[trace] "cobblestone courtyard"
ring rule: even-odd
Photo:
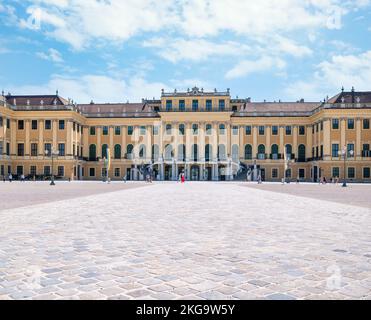
[[[371,210],[368,205],[356,206],[335,201],[334,193],[340,199],[344,190],[339,186],[310,186],[326,189],[328,201],[299,196],[288,192],[274,192],[239,183],[158,183],[145,187],[141,184],[128,184],[124,187],[99,183],[59,183],[59,197],[53,199],[48,183],[14,183],[11,188],[8,183],[0,186],[0,299],[371,299]],[[371,186],[361,186],[363,190],[353,189],[367,200],[370,196]],[[85,192],[95,184],[99,190],[93,194]],[[74,188],[73,197],[66,195],[69,188]],[[289,187],[305,190],[305,185]],[[45,194],[40,198],[36,193]]]

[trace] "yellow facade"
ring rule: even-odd
[[[141,180],[150,172],[157,180],[176,180],[182,171],[189,180],[256,180],[259,176],[268,181],[281,181],[285,175],[289,180],[318,181],[321,177],[332,178],[344,176],[344,158],[337,153],[345,147],[350,150],[346,157],[346,177],[353,181],[370,182],[371,152],[370,154],[371,130],[368,125],[371,118],[371,102],[365,94],[357,92],[343,93],[323,103],[281,103],[252,103],[250,99],[232,99],[229,92],[207,92],[194,88],[186,92],[163,93],[160,100],[144,101],[140,104],[102,104],[76,105],[57,96],[2,96],[0,102],[0,157],[1,175],[6,177],[11,173],[16,177],[22,174],[31,179],[35,178],[44,179],[52,173],[64,179],[85,180],[101,179],[106,175],[104,158],[108,147],[112,158],[108,176],[112,180],[124,179]],[[60,152],[54,157],[53,169],[51,155],[44,152],[49,148]],[[53,102],[45,103],[48,99]]]

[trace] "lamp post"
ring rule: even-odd
[[[347,187],[346,174],[346,162],[348,155],[347,151],[347,147],[345,145],[342,150],[338,152],[338,153],[341,158],[342,156],[344,161],[343,164],[343,183],[342,187]],[[353,150],[349,150],[349,155],[352,157],[354,153],[354,151]]]
[[[50,150],[46,150],[45,152],[46,156],[50,156],[52,161],[51,172],[51,181],[50,185],[53,186],[55,185],[54,172],[54,157],[57,157],[59,155],[59,151],[53,148]]]

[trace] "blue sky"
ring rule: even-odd
[[[185,90],[194,86],[202,87],[206,90],[231,88],[232,97],[251,98],[255,101],[270,100],[295,101],[301,99],[319,101],[340,91],[343,85],[348,91],[353,86],[358,90],[371,90],[371,0],[258,0],[165,0],[161,1],[147,0],[0,0],[0,88],[13,94],[54,94],[57,89],[62,96],[73,99],[79,103],[96,102],[133,102],[145,98],[160,98],[161,90]]]

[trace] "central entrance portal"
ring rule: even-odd
[[[199,167],[194,165],[194,166],[191,167],[191,180],[194,181],[199,181],[200,179],[200,171]]]

